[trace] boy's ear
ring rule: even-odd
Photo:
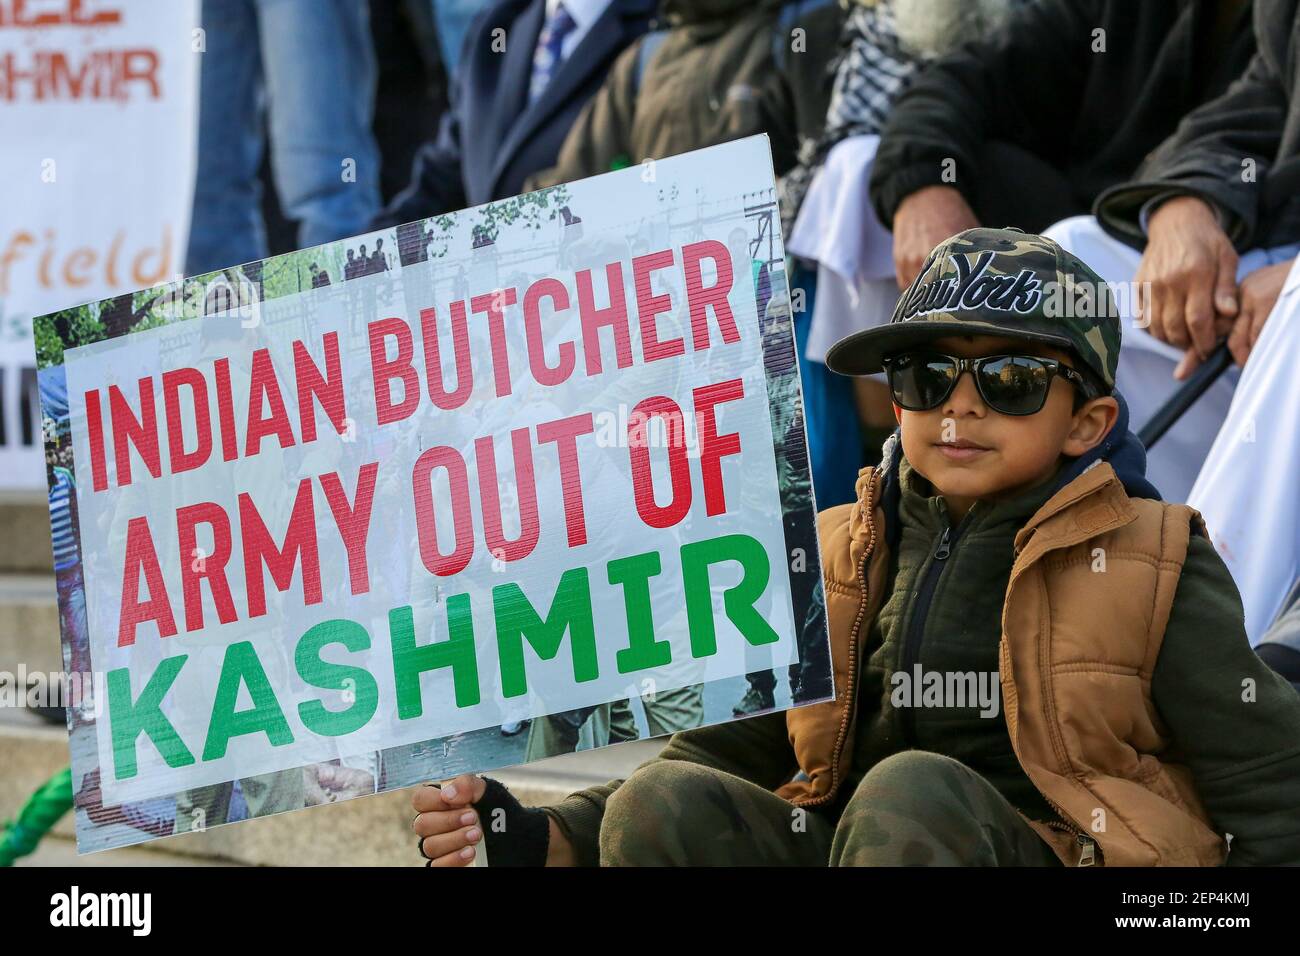
[[[1118,401],[1113,396],[1100,396],[1085,403],[1074,413],[1071,429],[1062,448],[1064,454],[1073,457],[1081,456],[1102,442],[1111,431],[1119,417]]]
[[[892,406],[895,413],[896,421],[899,426],[901,426],[901,416],[902,408],[897,402],[893,402]]]

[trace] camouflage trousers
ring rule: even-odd
[[[682,761],[665,760],[648,763],[629,776],[608,799],[599,835],[601,865],[736,866],[957,866],[1060,865],[1056,855],[991,783],[956,760],[924,751],[905,751],[882,761],[863,777],[837,818],[815,810],[801,810],[765,789],[722,771]]]

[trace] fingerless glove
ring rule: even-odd
[[[477,811],[490,866],[545,866],[549,847],[549,815],[542,809],[526,807],[517,800],[503,784],[489,777],[482,777],[487,786],[484,794],[473,806]]]

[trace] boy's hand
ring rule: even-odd
[[[429,866],[468,866],[478,853],[476,847],[484,838],[483,818],[488,819],[493,837],[489,865],[510,866],[573,865],[572,847],[549,815],[540,809],[523,807],[499,781],[464,773],[439,787],[432,785],[419,788],[413,795],[413,806],[418,811],[412,827],[419,837],[420,852],[429,860]]]
[[[463,774],[440,786],[430,784],[419,788],[413,794],[412,805],[418,813],[411,826],[420,838],[419,850],[429,861],[429,866],[450,867],[471,865],[476,855],[475,846],[483,839],[477,811],[472,806],[486,793],[486,779],[469,774]]]

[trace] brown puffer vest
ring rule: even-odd
[[[1018,532],[1002,622],[1000,676],[1006,720],[1013,748],[1027,775],[1065,823],[1030,822],[1066,864],[1153,865],[1219,865],[1227,855],[1225,840],[1213,829],[1195,791],[1188,768],[1161,758],[1172,742],[1151,699],[1151,679],[1186,552],[1193,520],[1203,529],[1198,512],[1187,506],[1129,497],[1109,463],[1099,462],[1056,493]],[[879,498],[882,474],[864,469],[858,480],[859,501],[820,513],[819,531],[836,700],[788,711],[787,724],[793,748],[807,780],[790,781],[776,793],[799,806],[825,805],[835,798],[853,752],[860,639],[883,602],[889,559]]]

